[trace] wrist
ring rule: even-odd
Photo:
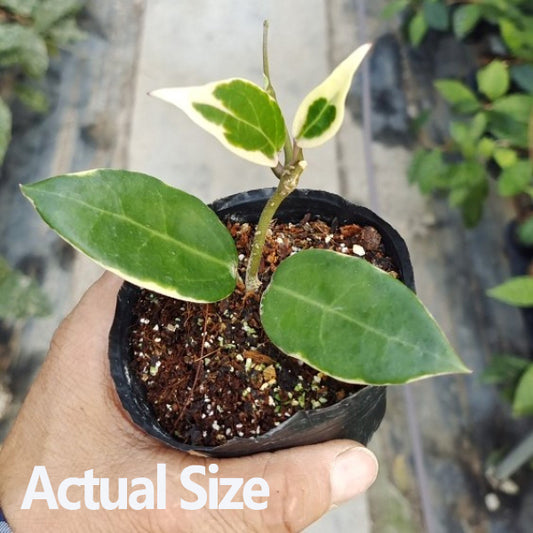
[[[0,533],[11,533],[12,531],[2,510],[0,506]]]

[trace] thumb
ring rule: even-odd
[[[378,469],[377,459],[371,451],[354,441],[338,440],[320,444],[295,448],[233,460],[226,460],[220,463],[221,469],[229,465],[224,463],[233,463],[231,470],[237,467],[244,480],[253,472],[261,472],[270,489],[267,508],[261,512],[249,510],[246,514],[246,522],[262,531],[300,531],[318,519],[330,509],[367,490],[376,478]]]

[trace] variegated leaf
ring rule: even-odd
[[[281,111],[276,101],[265,91],[251,82],[243,79],[233,78],[193,87],[163,88],[149,93],[152,95],[176,106],[186,113],[191,120],[218,139],[227,149],[245,159],[258,164],[273,167],[278,164],[278,153],[283,146],[285,139],[285,125]]]
[[[318,146],[324,143],[336,134],[343,121],[345,109],[345,101],[353,76],[370,49],[371,44],[363,44],[335,68],[333,72],[319,85],[310,92],[303,100],[297,111],[293,122],[292,133],[300,147],[305,148]]]
[[[270,340],[283,351],[342,381],[380,385],[404,383],[440,374],[469,372],[454,351],[434,319],[414,293],[399,281],[364,260],[327,250],[313,249],[299,252],[284,260],[277,269],[261,300],[261,318],[263,327]]]
[[[70,244],[102,266],[134,284],[175,298],[201,302],[211,302],[227,297],[233,290],[236,282],[237,254],[232,237],[213,211],[197,198],[167,185],[155,178],[144,174],[121,170],[97,169],[91,171],[63,175],[21,187],[23,193],[32,203],[45,222]]]

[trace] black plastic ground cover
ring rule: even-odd
[[[212,447],[187,445],[178,441],[159,426],[146,400],[143,385],[132,372],[130,366],[132,356],[129,344],[130,332],[134,322],[133,308],[141,289],[125,281],[118,295],[116,312],[110,335],[109,356],[112,376],[122,404],[135,423],[150,435],[178,450],[215,457],[235,457],[296,446],[312,444],[340,438],[348,438],[366,445],[382,421],[386,407],[386,388],[382,386],[367,386],[334,405],[319,409],[300,411],[284,422],[262,435],[248,438],[234,438],[222,445]],[[332,193],[304,189],[293,192],[281,205],[275,217],[282,223],[299,222],[307,213],[328,223],[369,225],[373,226],[380,232],[387,253],[395,262],[402,280],[410,289],[415,290],[413,271],[407,247],[404,241],[394,228],[367,208],[355,205]],[[274,189],[259,189],[234,195],[215,201],[211,206],[222,220],[256,223],[263,207]]]
[[[505,249],[509,260],[511,273],[512,276],[523,276],[529,273],[530,266],[533,261],[533,246],[527,246],[520,242],[517,235],[518,225],[516,221],[511,221],[506,228],[505,241]],[[528,336],[529,350],[529,356],[533,360],[533,307],[520,308],[525,324],[526,335]]]

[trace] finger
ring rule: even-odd
[[[87,291],[74,309],[63,321],[54,335],[51,344],[52,352],[58,355],[68,353],[71,358],[73,354],[78,354],[90,352],[107,351],[107,341],[115,310],[117,294],[121,284],[122,280],[113,274],[105,272]],[[79,349],[83,347],[83,351]]]
[[[82,315],[84,321],[89,321],[88,326],[99,331],[100,329],[109,330],[113,316],[115,311],[117,295],[123,280],[110,272],[106,271],[87,291],[82,298],[71,314],[78,319],[78,315]]]
[[[354,496],[363,492],[373,483],[377,475],[378,465],[376,458],[368,449],[351,441],[334,441],[316,445],[280,451],[272,455],[265,465],[264,476],[271,490],[268,507],[261,518],[267,527],[276,529],[282,526],[288,531],[299,531],[319,518],[334,506],[340,504]]]
[[[254,510],[245,504],[240,517],[235,523],[244,523],[247,531],[300,531],[317,520],[331,508],[365,491],[374,481],[377,475],[378,464],[374,454],[360,444],[346,440],[338,440],[315,445],[300,447],[236,459],[206,460],[208,464],[215,463],[219,466],[216,476],[220,478],[242,478],[244,483],[254,477],[260,477],[267,482],[269,489],[269,497],[256,497],[254,503],[268,503],[264,510]],[[216,515],[204,516],[206,523],[206,532],[217,520]],[[225,520],[230,520],[231,511],[218,511],[224,514]],[[237,498],[243,501],[242,491]]]

